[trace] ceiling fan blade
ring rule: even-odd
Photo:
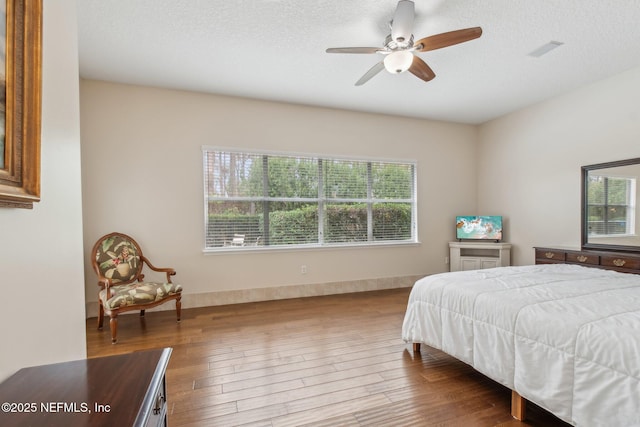
[[[385,68],[384,63],[385,62],[381,61],[380,62],[376,64],[370,69],[357,81],[355,85],[357,86],[361,86]]]
[[[399,0],[392,22],[391,35],[393,40],[400,43],[411,40],[415,9],[414,2],[410,0]]]
[[[376,47],[344,47],[342,48],[330,48],[326,49],[326,53],[348,53],[363,54],[367,54],[376,53],[384,50]]]
[[[462,29],[426,37],[414,43],[414,47],[416,47],[417,51],[422,52],[434,50],[461,43],[478,38],[482,35],[482,31],[481,27],[474,27],[472,28]]]
[[[416,76],[421,79],[427,82],[431,80],[436,76],[432,69],[420,58],[414,55],[413,61],[408,71],[409,71]]]

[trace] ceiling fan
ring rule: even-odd
[[[419,57],[413,52],[424,52],[442,48],[472,40],[481,36],[483,30],[479,27],[475,27],[437,34],[423,38],[415,42],[412,30],[415,12],[414,2],[410,0],[399,0],[393,19],[390,23],[391,33],[386,38],[382,48],[374,47],[356,47],[330,48],[326,49],[326,53],[346,53],[365,54],[378,53],[385,55],[384,59],[372,67],[356,82],[356,86],[362,85],[384,69],[393,74],[399,74],[407,70],[419,78],[427,82],[435,78],[435,72]]]

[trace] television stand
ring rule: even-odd
[[[510,258],[511,244],[509,243],[488,241],[487,242],[477,241],[466,241],[462,242],[458,241],[449,243],[450,259],[450,271],[460,271],[481,269],[510,266]]]

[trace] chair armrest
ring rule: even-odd
[[[107,295],[107,299],[111,297],[111,293],[110,288],[112,285],[112,280],[108,278],[100,276],[98,281],[98,285],[102,288],[106,290]]]
[[[162,268],[156,267],[152,264],[150,262],[146,257],[142,256],[141,255],[141,260],[152,270],[158,272],[162,272],[166,273],[167,277],[167,282],[171,284],[171,280],[170,276],[176,275],[176,273],[175,269],[171,268]],[[143,275],[141,275],[140,279],[142,279]]]

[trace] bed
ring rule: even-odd
[[[410,294],[402,329],[404,342],[413,343],[415,352],[423,344],[439,349],[468,364],[481,373],[513,390],[512,413],[517,418],[524,418],[524,403],[528,400],[549,411],[570,424],[581,426],[640,426],[640,276],[576,265],[560,264],[545,264],[447,273],[428,276],[416,282]]]

